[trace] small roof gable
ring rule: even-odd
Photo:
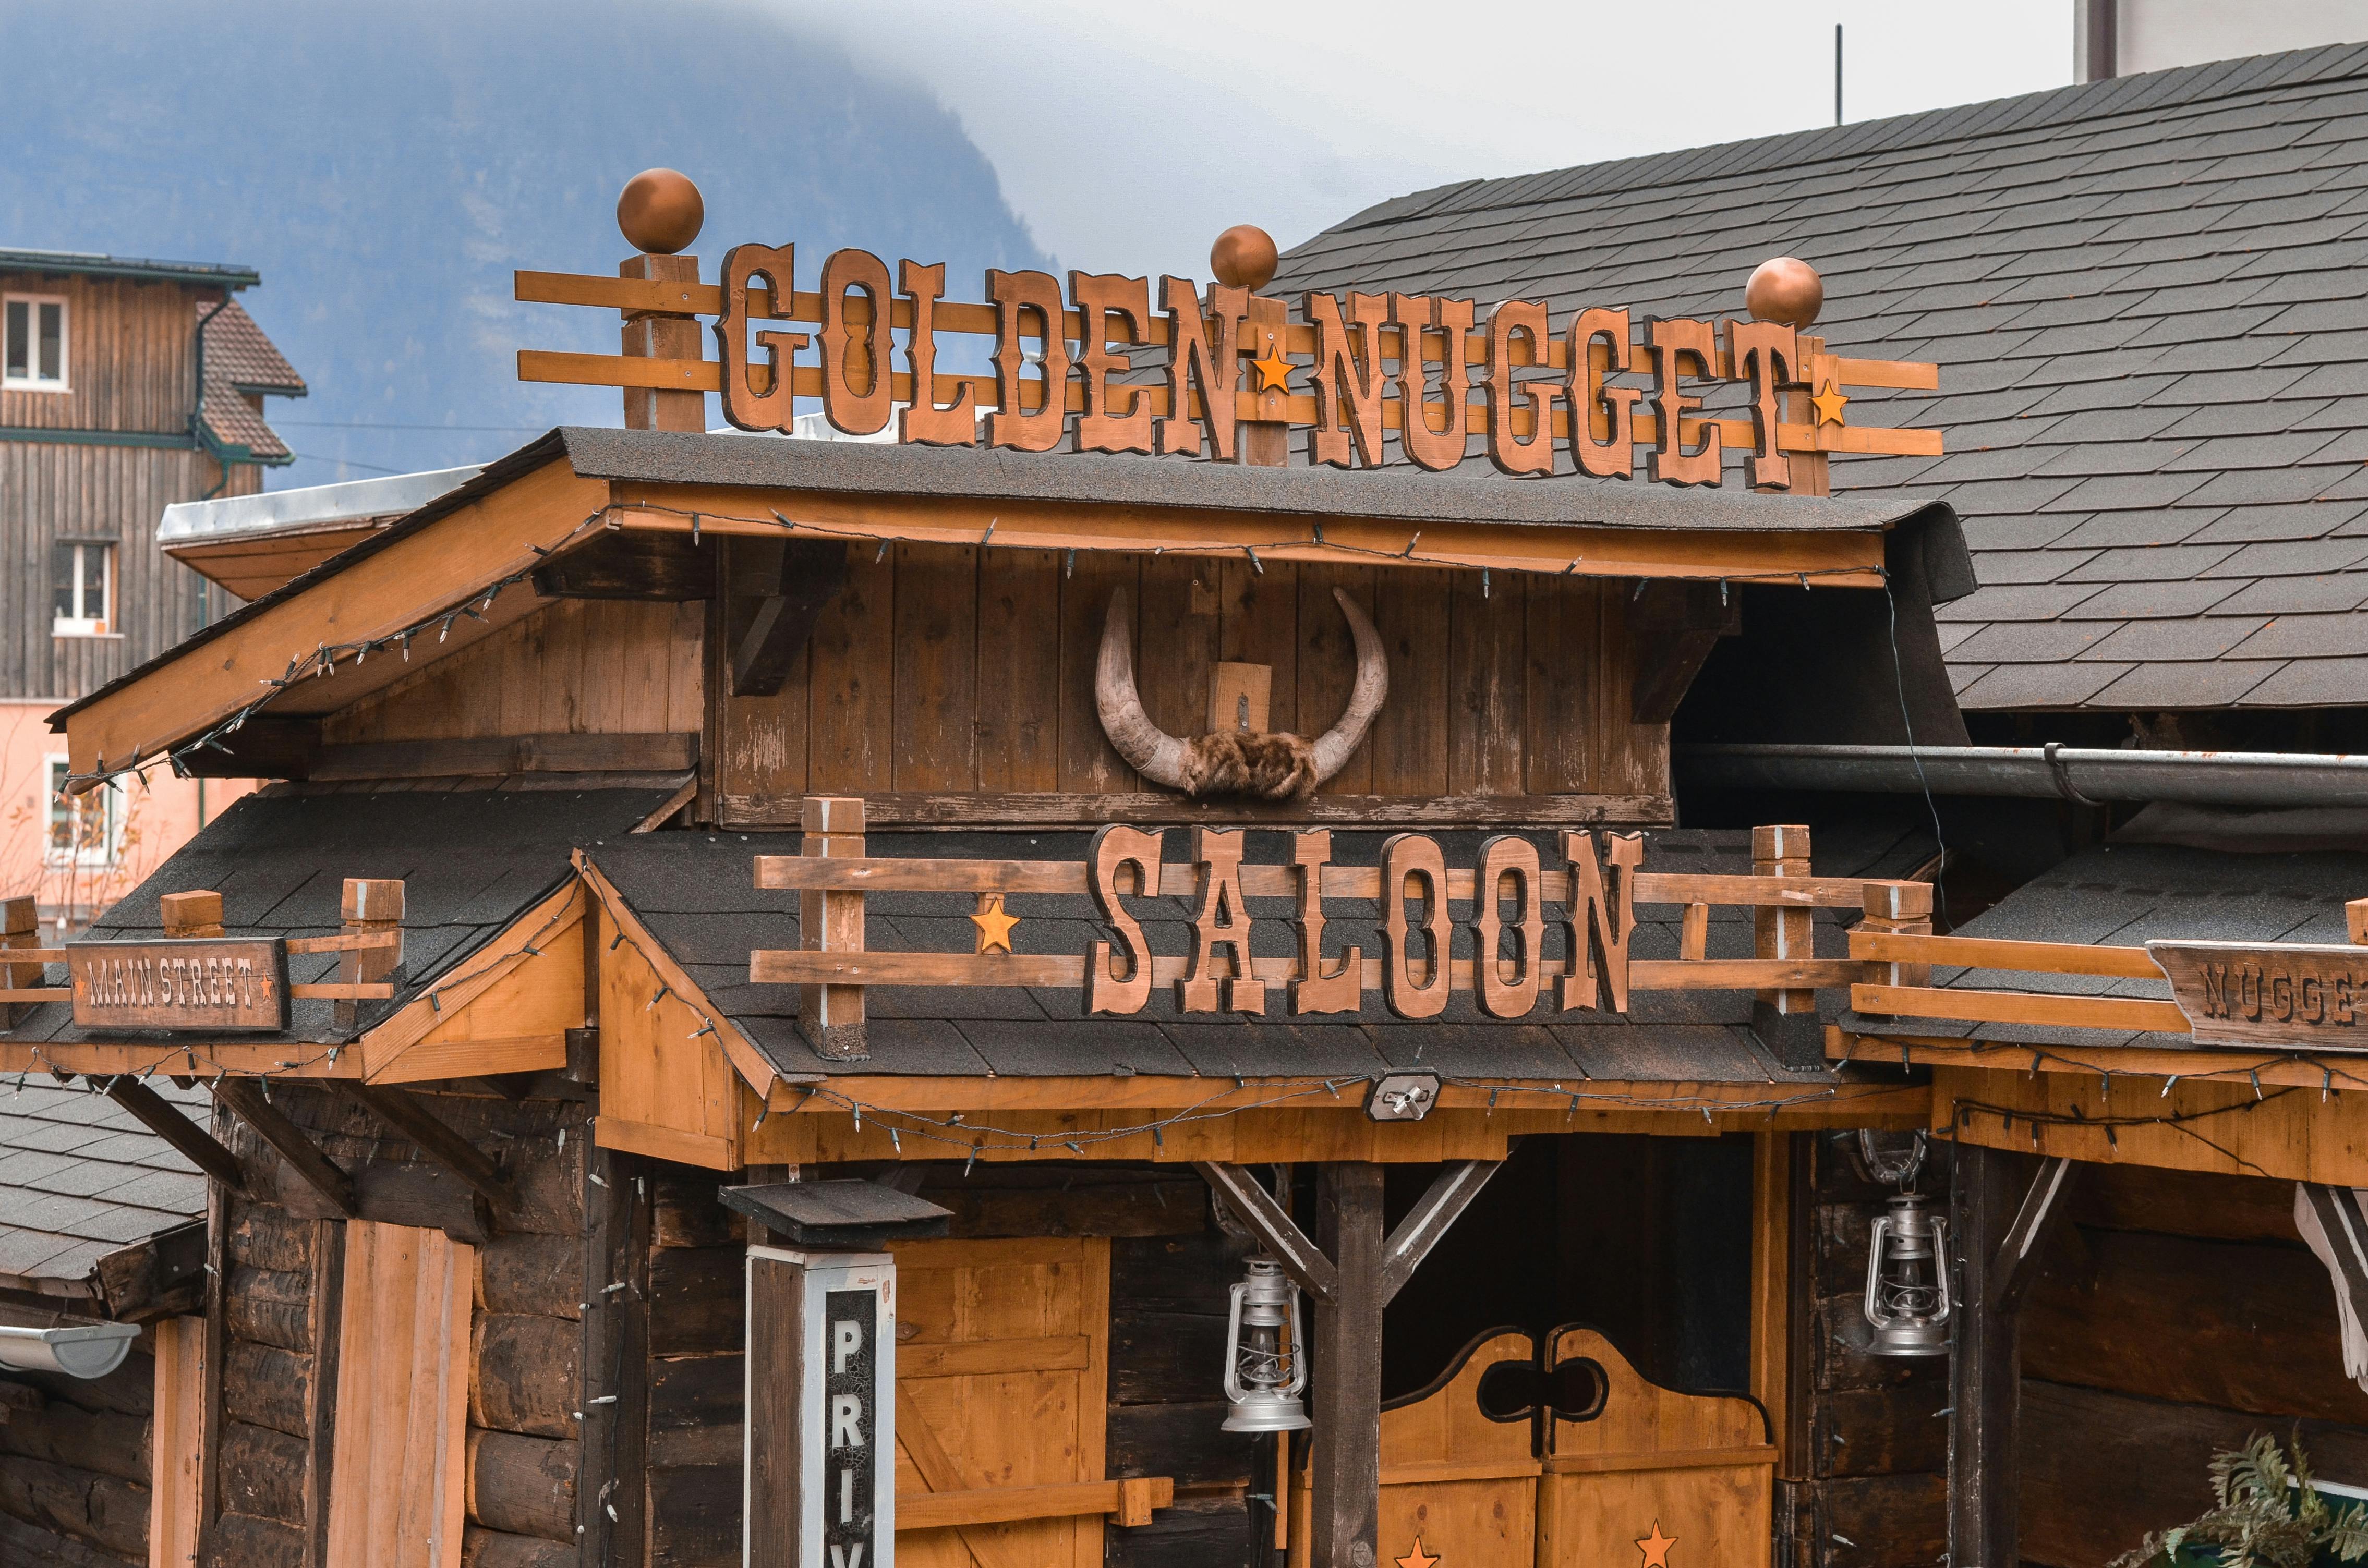
[[[1750,268],[1776,254],[1804,256],[1825,276],[1828,342],[1941,365],[1941,393],[1916,395],[1915,420],[1946,431],[1947,457],[1847,458],[1833,468],[1838,489],[1948,502],[1962,517],[1982,588],[1939,613],[1954,686],[1967,709],[2269,707],[2359,703],[2368,664],[2368,45],[2348,44],[2150,74],[1906,117],[1417,192],[1370,208],[1291,250],[1272,290],[1355,288],[1624,306],[1646,314],[1735,313]]]
[[[202,301],[193,307],[203,327],[204,392],[202,412],[206,427],[215,441],[251,460],[273,466],[293,461],[293,454],[249,400],[249,395],[263,394],[296,397],[307,395],[307,384],[238,301],[229,300],[219,307]]]

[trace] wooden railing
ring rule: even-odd
[[[2118,947],[1879,932],[1860,928],[1850,935],[1852,960],[1874,960],[1880,971],[1851,985],[1851,1006],[1861,1014],[1896,1017],[2051,1025],[2075,1028],[2187,1033],[2191,1026],[2182,1009],[2169,1000],[2026,991],[1935,986],[1926,983],[1930,965],[2043,974],[2167,982],[2164,972],[2143,947]]]

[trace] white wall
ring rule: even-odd
[[[2093,7],[2110,5],[2115,7],[2116,36],[2113,74],[2124,75],[2232,58],[2341,42],[2368,41],[2368,0],[2076,0],[2076,77],[2091,81],[2100,74],[2089,61],[2089,17]]]

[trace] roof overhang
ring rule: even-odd
[[[1947,508],[1871,500],[1771,496],[1572,479],[1529,481],[1385,470],[1253,469],[1203,461],[948,449],[748,437],[569,428],[553,432],[51,718],[68,735],[74,773],[85,779],[147,764],[248,713],[309,717],[339,710],[400,678],[415,652],[456,653],[541,607],[530,579],[537,567],[613,529],[682,536],[689,543],[723,534],[1343,562],[1403,569],[1489,569],[1605,576],[1880,586],[1889,528]]]

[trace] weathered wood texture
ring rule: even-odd
[[[2022,1559],[2060,1568],[2102,1562],[2209,1506],[2209,1456],[2265,1431],[2283,1439],[2299,1427],[2316,1470],[2325,1480],[2368,1484],[2368,1395],[2343,1375],[2333,1283],[2294,1231],[2291,1182],[2123,1166],[2086,1166],[2023,1312],[2020,1486]]]
[[[701,651],[705,611],[701,604],[571,599],[548,605],[491,637],[433,663],[433,638],[418,639],[411,653],[415,669],[381,692],[325,718],[322,736],[324,744],[556,733],[630,734],[697,733],[702,726]]]
[[[1067,561],[1059,553],[899,544],[881,562],[857,550],[846,588],[819,618],[810,643],[774,696],[734,699],[720,686],[723,653],[711,649],[716,807],[724,823],[784,821],[784,803],[809,792],[1124,791],[1140,787],[1101,733],[1091,694],[1093,665],[1111,590],[1123,585],[1135,599],[1138,689],[1155,723],[1185,737],[1206,730],[1210,671],[1221,660],[1271,668],[1270,725],[1317,733],[1338,717],[1355,668],[1346,625],[1327,589],[1343,586],[1372,614],[1390,656],[1391,695],[1366,744],[1326,792],[1387,795],[1667,794],[1667,726],[1631,723],[1625,598],[1615,584],[1496,574],[1484,595],[1479,574],[1295,564],[1102,556]]]
[[[149,1464],[154,1372],[151,1357],[136,1348],[120,1368],[104,1379],[87,1381],[56,1374],[10,1371],[2,1376],[8,1418],[0,1421],[0,1526],[12,1521],[87,1549],[98,1562],[146,1562],[152,1498]],[[0,1561],[15,1561],[0,1549]]]
[[[1947,1359],[1873,1357],[1861,1306],[1871,1221],[1882,1210],[1888,1190],[1867,1179],[1853,1156],[1854,1133],[1812,1133],[1801,1176],[1806,1190],[1795,1212],[1807,1232],[1796,1241],[1804,1277],[1794,1294],[1809,1319],[1794,1327],[1808,1362],[1794,1386],[1806,1409],[1795,1413],[1793,1428],[1804,1451],[1787,1456],[1799,1477],[1779,1483],[1777,1560],[1781,1568],[1903,1568],[1934,1561],[1945,1538],[1947,1420],[1939,1414],[1948,1403]],[[1945,1191],[1947,1150],[1936,1144],[1920,1184],[1926,1192]]]
[[[0,696],[66,699],[82,695],[177,642],[201,624],[201,593],[211,592],[212,619],[235,605],[156,550],[154,534],[166,505],[207,494],[224,476],[214,461],[197,449],[0,441]],[[194,403],[195,300],[183,287],[104,278],[11,277],[6,289],[64,297],[69,310],[69,392],[0,391],[0,426],[74,427],[184,436]],[[59,537],[117,540],[115,637],[52,638],[51,544]],[[222,494],[252,494],[262,488],[260,469],[243,464],[233,469]]]
[[[1272,1493],[1272,1476],[1254,1485],[1250,1466],[1258,1446],[1220,1429],[1225,1408],[1217,1385],[1224,1365],[1228,1286],[1240,1277],[1243,1244],[1230,1241],[1207,1221],[1207,1199],[1196,1192],[1190,1205],[1192,1228],[1171,1234],[1120,1233],[1111,1244],[1108,1473],[1114,1477],[1164,1474],[1199,1493],[1176,1508],[1159,1510],[1146,1527],[1108,1531],[1109,1568],[1162,1568],[1188,1561],[1199,1568],[1246,1568],[1258,1562],[1247,1492]],[[1107,1202],[1090,1196],[1080,1202],[1076,1223]]]

